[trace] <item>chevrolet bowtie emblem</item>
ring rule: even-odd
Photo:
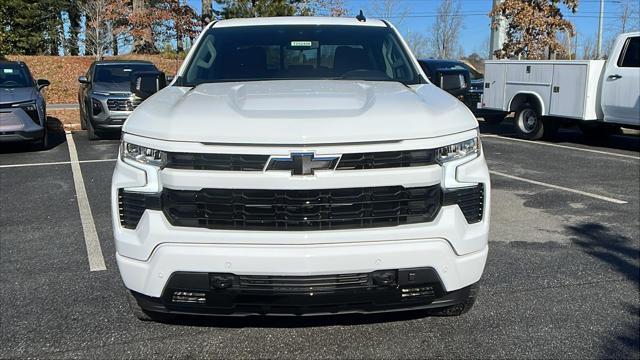
[[[269,162],[266,168],[267,171],[271,170],[290,171],[292,175],[313,175],[315,170],[334,170],[339,160],[339,156],[327,156],[315,157],[314,153],[293,153],[288,157],[272,157]]]

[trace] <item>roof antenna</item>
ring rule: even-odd
[[[363,12],[362,8],[359,12],[359,13],[356,17],[356,19],[360,22],[366,22],[366,18],[363,13]]]

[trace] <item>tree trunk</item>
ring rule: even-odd
[[[81,14],[75,2],[74,1],[68,10],[69,21],[70,23],[68,47],[69,55],[75,56],[79,55],[79,36],[81,29]]]
[[[117,35],[113,34],[112,36],[112,40],[111,44],[112,52],[113,56],[118,56],[119,52],[118,51],[118,39]]]

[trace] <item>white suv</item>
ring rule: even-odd
[[[283,17],[227,20],[208,25],[194,45],[173,82],[140,105],[124,123],[122,144],[112,181],[113,226],[120,274],[130,293],[135,314],[142,319],[156,313],[226,315],[280,315],[366,313],[424,308],[435,314],[458,315],[467,311],[474,301],[488,251],[490,184],[475,117],[461,102],[428,81],[397,31],[386,21],[342,18]],[[458,75],[440,81],[448,87],[464,86]],[[141,93],[150,93],[148,79],[136,79]]]

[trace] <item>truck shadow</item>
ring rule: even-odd
[[[562,144],[575,144],[601,147],[620,150],[632,151],[636,152],[640,151],[640,135],[637,131],[631,130],[633,134],[614,135],[601,138],[590,138],[584,135],[577,126],[561,128],[556,136],[550,139],[541,140],[546,142]],[[494,125],[484,123],[482,120],[478,120],[481,134],[490,134],[513,138],[516,138],[512,118],[506,118],[502,123]]]
[[[262,316],[232,317],[211,317],[191,316],[159,317],[154,320],[168,325],[206,327],[229,328],[299,328],[316,327],[361,325],[416,320],[432,316],[425,311],[416,310],[375,314],[357,314],[329,315],[302,317]]]
[[[624,312],[628,314],[628,320],[625,325],[620,325],[621,329],[603,341],[602,355],[606,354],[607,357],[618,358],[635,357],[640,346],[640,336],[637,325],[640,320],[640,306],[636,303],[637,299],[637,289],[640,284],[640,252],[638,240],[626,237],[601,224],[595,223],[586,223],[566,227],[572,238],[572,243],[582,249],[585,253],[606,264],[613,270],[634,283],[636,290],[635,294],[628,294],[632,302],[623,304]]]

